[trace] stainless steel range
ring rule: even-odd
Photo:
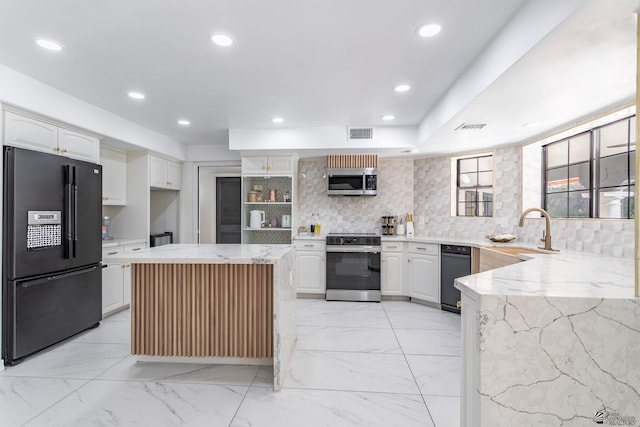
[[[326,300],[365,301],[380,302],[381,298],[380,257],[381,249],[379,236],[374,234],[329,234],[326,239]]]

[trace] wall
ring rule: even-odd
[[[377,197],[330,197],[326,195],[326,178],[323,178],[326,166],[326,157],[318,160],[301,159],[298,164],[298,179],[299,215],[294,220],[294,230],[301,225],[309,226],[312,213],[319,213],[323,234],[331,232],[380,233],[381,215],[402,215],[413,210],[413,159],[390,160],[380,159],[379,166],[378,184],[379,192]]]
[[[508,232],[517,235],[517,241],[527,245],[538,245],[544,228],[544,220],[535,218],[527,219],[523,228],[517,226],[523,207],[520,198],[523,180],[522,147],[512,146],[494,150],[494,217],[486,218],[452,217],[450,213],[450,192],[451,156],[415,160],[414,174],[415,188],[414,195],[415,217],[424,216],[426,221],[424,226],[416,225],[417,235],[440,237],[445,236],[460,238],[484,239],[487,234]],[[552,247],[559,249],[567,249],[614,256],[633,257],[634,251],[634,227],[633,220],[574,220],[552,219]]]

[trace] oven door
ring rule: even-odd
[[[337,246],[335,247],[327,246],[326,269],[326,283],[327,291],[334,290],[372,291],[380,291],[380,249],[359,248],[346,246]]]

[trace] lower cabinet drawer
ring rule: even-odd
[[[438,254],[438,244],[428,243],[424,243],[410,242],[408,248],[408,252],[421,253],[436,255]]]

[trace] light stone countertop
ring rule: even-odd
[[[633,259],[607,256],[566,250],[556,253],[520,254],[519,258],[527,261],[456,279],[456,288],[472,292],[478,295],[505,295],[589,298],[610,298],[623,299],[634,298],[634,266]],[[381,236],[381,241],[409,242],[473,246],[478,248],[495,246],[536,248],[530,244],[522,244],[517,241],[506,243],[498,243],[485,239],[468,239],[422,236]],[[319,236],[294,236],[298,240],[313,239],[325,239],[326,235]]]
[[[145,239],[115,238],[111,240],[103,240],[102,242],[102,246],[103,248],[107,248],[130,244],[142,243],[146,243],[148,241]]]
[[[138,263],[153,264],[157,263],[172,264],[273,264],[295,248],[291,245],[230,244],[171,244],[150,248],[146,248],[136,252],[112,256],[109,260],[130,263]]]

